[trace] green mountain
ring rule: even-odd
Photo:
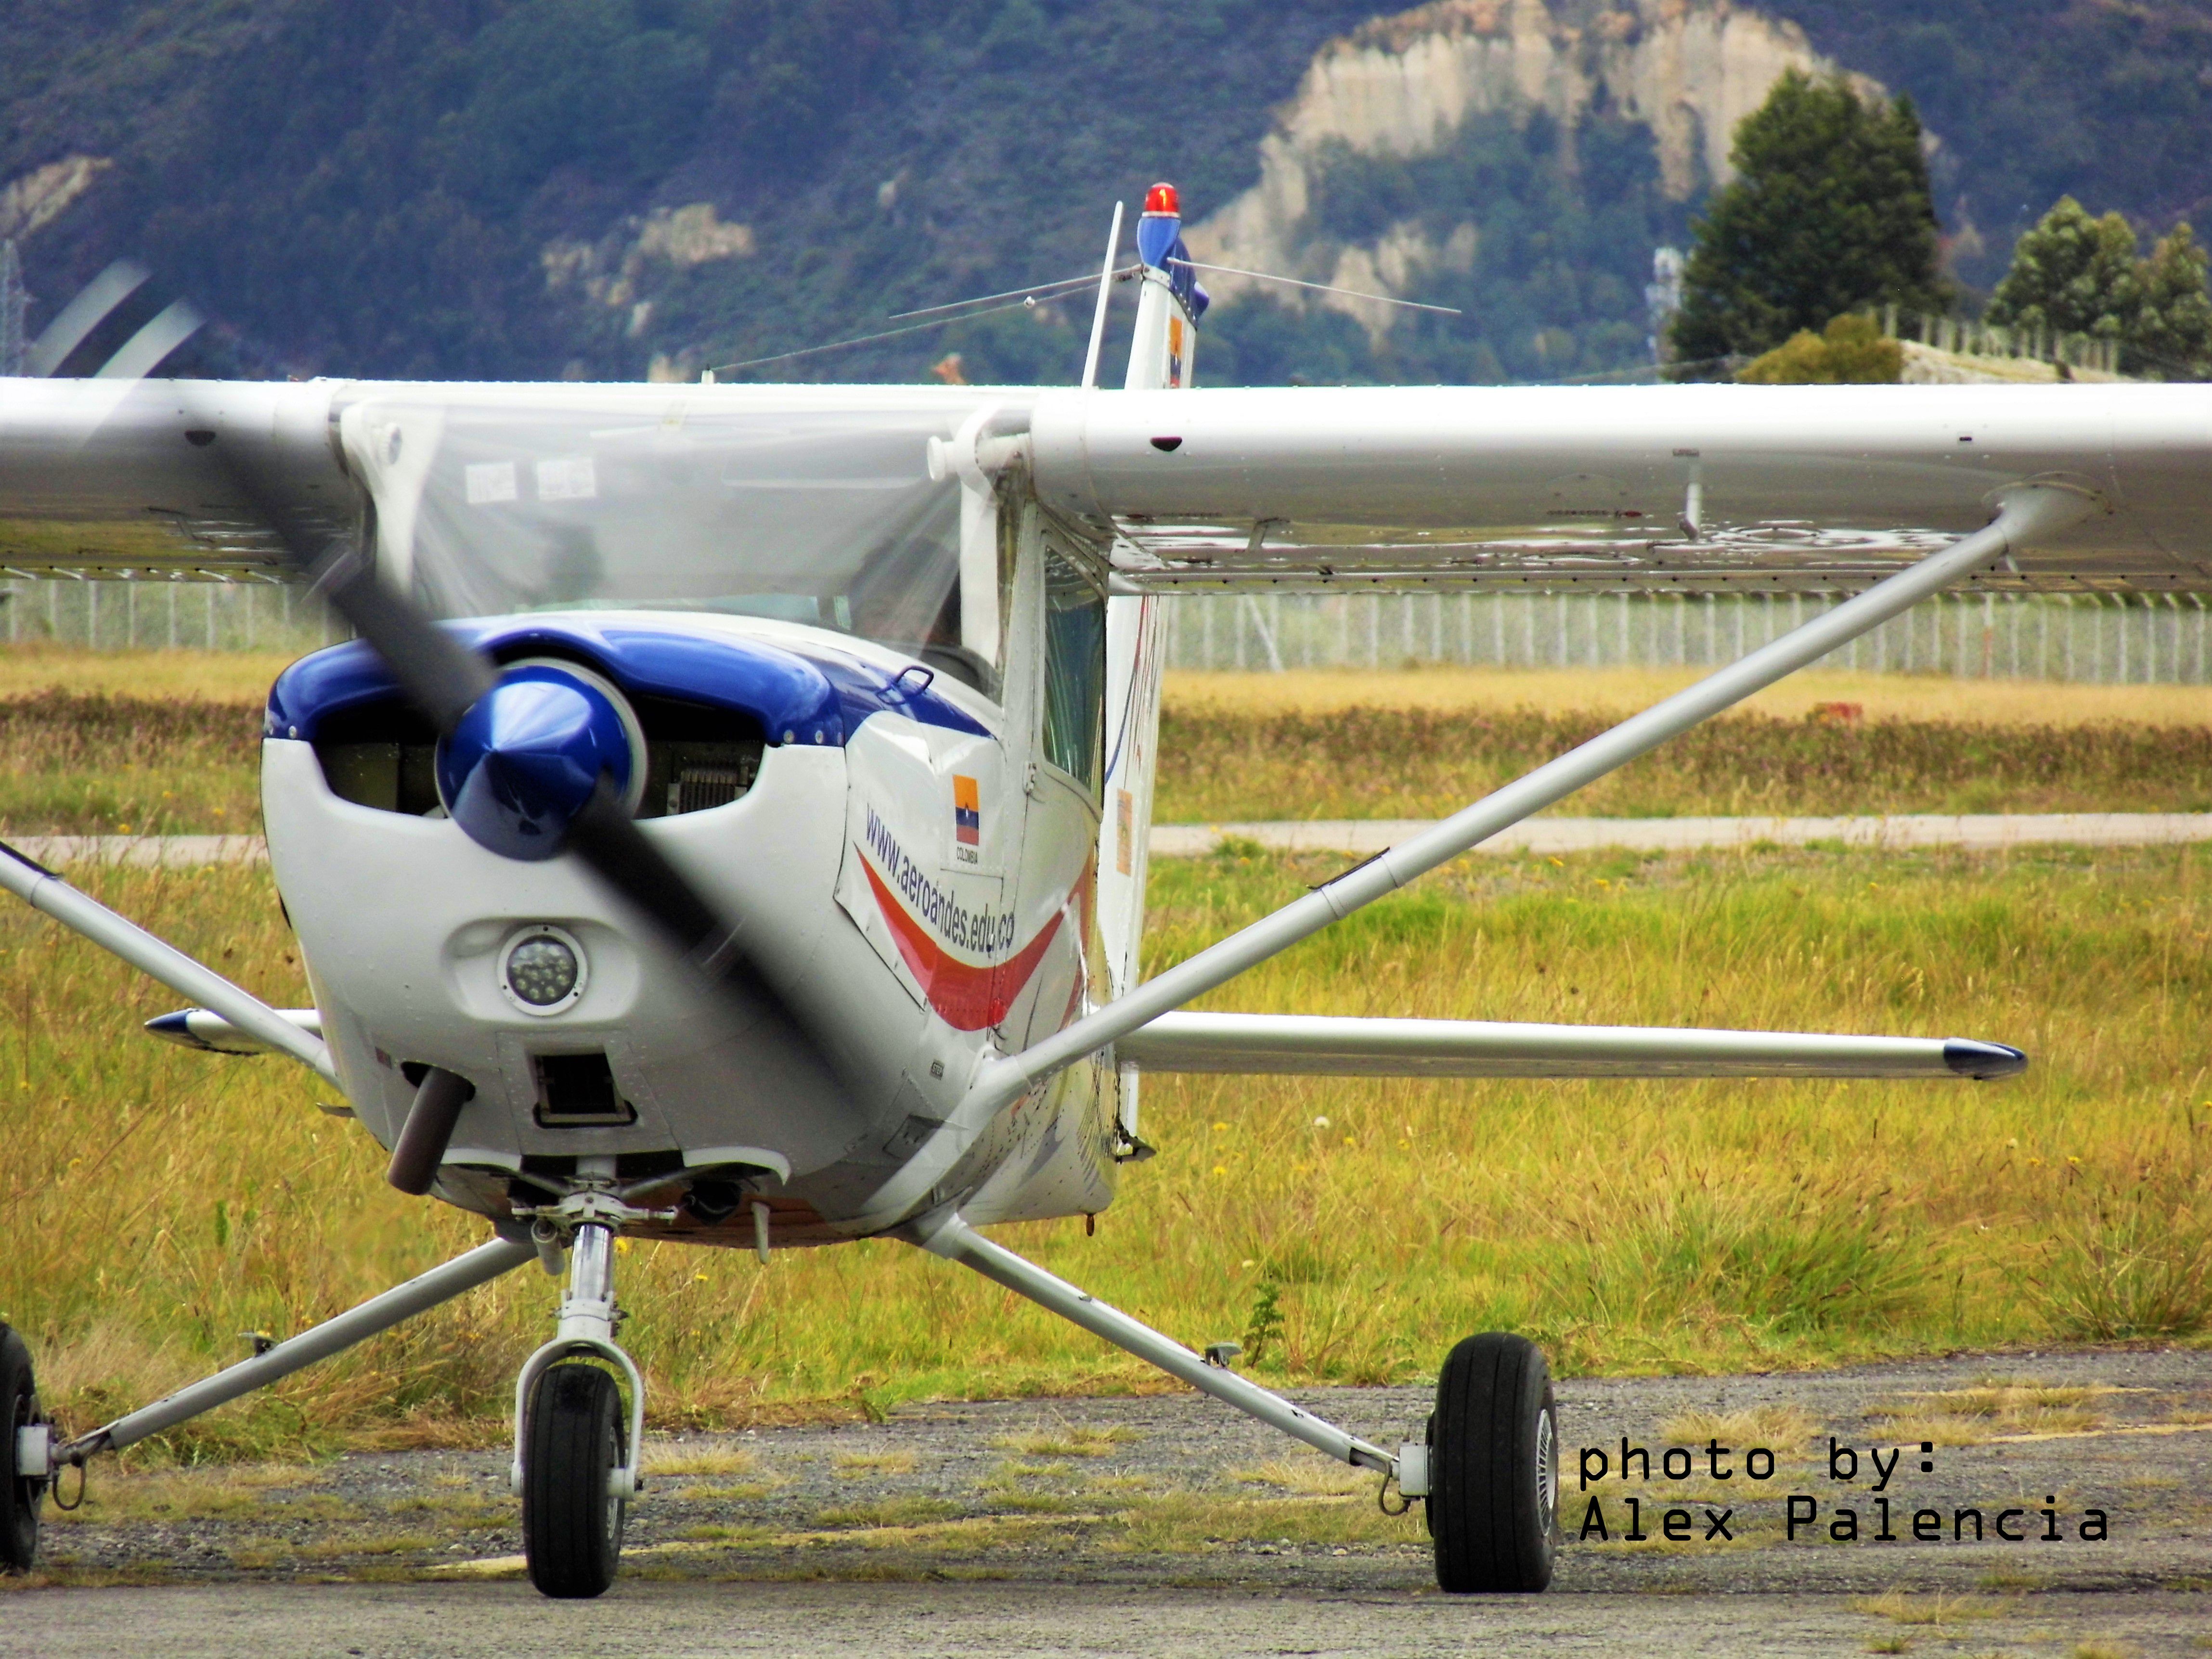
[[[1936,177],[1956,270],[1969,284],[1993,283],[2017,233],[2063,191],[2155,225],[2205,210],[2212,131],[2212,10],[2203,1],[1962,0],[1937,17],[1899,0],[1449,0],[1388,17],[1335,0],[393,0],[373,8],[330,0],[16,0],[0,66],[0,233],[19,239],[37,324],[110,258],[131,254],[158,272],[139,304],[186,293],[220,322],[191,351],[212,370],[495,378],[671,376],[886,329],[890,313],[1096,269],[1111,206],[1160,177],[1180,184],[1198,258],[1460,308],[1449,318],[1221,277],[1200,352],[1201,380],[1556,379],[1607,372],[1643,359],[1653,249],[1684,239],[1700,197],[1725,172],[1728,132],[1787,66],[1841,70],[1912,94],[1936,138]],[[967,379],[1062,381],[1076,374],[1090,308],[1085,296],[749,371],[767,378],[918,378],[956,352]]]

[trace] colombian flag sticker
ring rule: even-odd
[[[977,779],[956,774],[952,778],[955,813],[956,841],[959,845],[979,846],[981,825],[980,793]]]

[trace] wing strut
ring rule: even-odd
[[[2063,530],[2097,509],[2095,497],[2060,484],[2029,484],[2008,492],[1993,522],[1795,629],[1194,956],[1030,1048],[982,1066],[953,1116],[869,1202],[868,1217],[893,1222],[910,1211],[951,1166],[977,1132],[1036,1084],[1193,1000],[1808,665],[2028,542]]]
[[[335,1085],[339,1083],[327,1047],[320,1037],[197,961],[90,897],[5,843],[0,842],[0,887],[211,1012],[259,1046],[287,1054]]]

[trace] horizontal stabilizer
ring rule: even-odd
[[[145,1030],[157,1037],[201,1051],[236,1054],[251,1054],[271,1052],[269,1045],[244,1032],[222,1017],[204,1009],[191,1008],[161,1016],[145,1022]],[[289,1024],[318,1040],[323,1036],[319,1010],[309,1008],[271,1011]]]
[[[1115,1059],[1145,1071],[1276,1074],[1529,1078],[1795,1076],[1833,1078],[2004,1077],[2026,1070],[2027,1056],[2009,1046],[1957,1038],[1929,1039],[1774,1032],[1291,1015],[1175,1012],[1164,1014],[1115,1043]]]

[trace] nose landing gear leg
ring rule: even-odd
[[[627,1503],[639,1490],[644,1388],[637,1367],[613,1340],[620,1319],[612,1286],[614,1228],[602,1221],[586,1221],[575,1227],[556,1337],[527,1360],[517,1382],[514,1485],[522,1501],[522,1530],[531,1581],[542,1594],[559,1599],[599,1596],[613,1583],[620,1554]],[[629,1386],[629,1407],[626,1420],[615,1376],[580,1357],[603,1358],[617,1366]]]

